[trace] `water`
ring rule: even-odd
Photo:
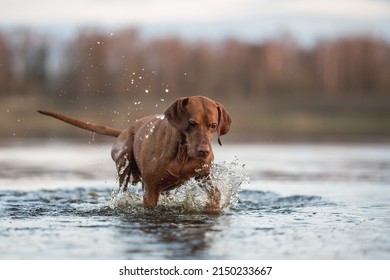
[[[214,180],[223,191],[224,209],[220,215],[209,215],[203,212],[204,195],[196,182],[192,181],[163,199],[156,210],[146,210],[141,205],[141,190],[133,187],[131,194],[119,194],[115,177],[115,166],[110,157],[110,145],[51,142],[29,142],[24,140],[17,143],[0,143],[0,259],[390,259],[390,145],[328,145],[294,144],[225,145],[221,147],[215,146],[216,162],[214,169]]]

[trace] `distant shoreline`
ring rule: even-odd
[[[370,103],[363,100],[337,100],[332,102],[326,101],[305,99],[305,104],[298,99],[292,100],[269,100],[265,103],[260,99],[242,99],[239,94],[237,97],[219,100],[228,110],[232,117],[231,131],[222,137],[222,143],[259,142],[263,143],[304,142],[335,142],[366,143],[371,142],[390,143],[390,107],[387,98],[378,99]],[[64,139],[85,141],[110,142],[110,137],[96,135],[61,122],[36,113],[38,109],[42,109],[60,112],[82,120],[123,129],[138,118],[149,115],[163,113],[174,98],[157,103],[153,100],[143,100],[141,106],[120,98],[110,104],[95,100],[80,100],[72,106],[65,106],[61,103],[53,101],[42,96],[18,97],[6,97],[0,98],[1,105],[0,114],[0,138],[9,140],[21,138],[32,139]]]

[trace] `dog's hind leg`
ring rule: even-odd
[[[122,135],[120,135],[115,142],[112,149],[111,154],[112,158],[116,165],[119,181],[119,188],[123,190],[123,191],[127,191],[127,187],[130,180],[130,175],[135,172],[131,170],[136,168],[136,164],[134,159],[133,150],[133,137],[127,137],[130,135],[123,135],[125,137],[121,137]],[[139,174],[138,167],[135,173]]]
[[[127,191],[128,184],[130,180],[130,175],[131,175],[130,171],[131,165],[128,154],[124,154],[124,155],[116,160],[117,176],[118,174],[119,184],[119,189],[125,191],[123,192]]]

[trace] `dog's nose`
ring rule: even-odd
[[[203,151],[198,151],[198,155],[201,157],[207,157],[208,156],[210,152],[205,150],[201,150]]]
[[[210,153],[210,149],[208,145],[199,145],[197,151],[199,157],[207,157]]]

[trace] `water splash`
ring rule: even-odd
[[[117,192],[113,187],[111,194],[111,202],[108,206],[112,209],[116,211],[118,211],[122,213],[129,213],[138,212],[143,209],[143,204],[142,195],[141,195],[133,190],[130,190],[126,192],[121,191]]]
[[[123,174],[128,166],[129,166],[130,162],[128,159],[128,157],[126,153],[123,158],[125,159],[125,164],[122,166],[118,165],[118,167],[120,167],[119,171],[118,172],[118,177]]]
[[[204,211],[208,202],[208,197],[205,190],[211,186],[218,188],[221,194],[220,208],[223,212],[228,210],[236,205],[239,200],[241,189],[241,184],[250,182],[245,169],[245,165],[240,163],[236,157],[233,162],[214,163],[211,168],[210,179],[208,180],[200,179],[202,180],[191,179],[178,188],[170,192],[161,194],[158,204],[158,209],[173,210],[183,212],[191,213]],[[143,210],[142,200],[143,202],[141,186],[139,184],[135,186],[131,186],[127,192],[119,191],[118,192],[113,189],[111,197],[111,207],[116,210],[126,213]]]

